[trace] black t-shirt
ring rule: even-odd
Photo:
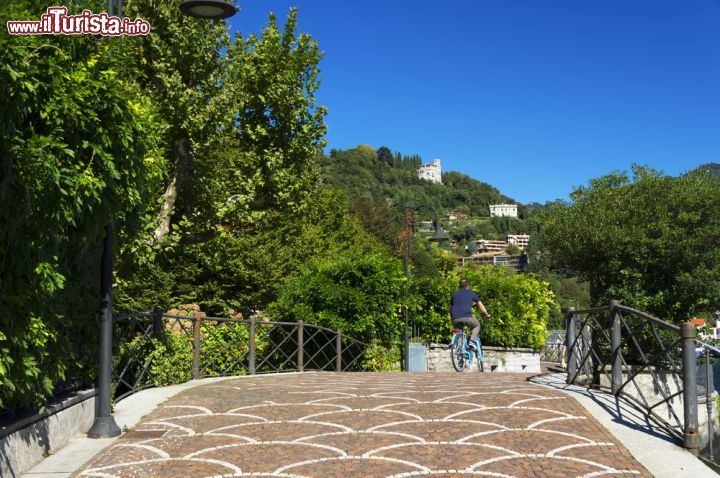
[[[453,320],[465,317],[474,317],[472,310],[473,303],[480,301],[479,297],[472,291],[465,288],[461,288],[452,295],[450,300],[451,310],[451,316]]]

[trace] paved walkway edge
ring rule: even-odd
[[[20,478],[66,478],[79,469],[99,452],[116,441],[119,437],[104,439],[89,439],[85,433],[73,437],[66,445],[34,467],[24,473]],[[256,375],[234,376],[200,379],[181,384],[143,390],[120,401],[116,406],[113,414],[118,425],[123,431],[131,429],[146,415],[153,411],[158,405],[181,392],[192,388],[210,383],[226,380],[246,378],[255,378],[278,375],[276,373],[266,375]],[[293,375],[301,373],[318,373],[316,372],[287,372],[282,375]]]
[[[566,374],[549,374],[535,377],[529,380],[533,383],[546,386],[567,393],[573,397],[623,444],[633,456],[638,461],[656,478],[676,478],[690,476],[694,478],[707,477],[719,477],[715,472],[690,453],[659,433],[653,431],[652,427],[636,409],[627,403],[607,393],[587,389],[565,383]]]

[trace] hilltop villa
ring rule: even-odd
[[[426,164],[422,166],[418,169],[418,177],[435,183],[441,183],[441,164],[440,159],[434,159],[432,164]]]

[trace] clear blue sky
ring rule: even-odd
[[[267,21],[267,13],[274,10],[282,20],[291,6],[299,7],[299,28],[316,38],[326,55],[321,63],[322,83],[317,99],[328,107],[328,148],[346,149],[358,144],[385,145],[404,154],[420,154],[426,162],[439,157],[445,170],[456,170],[488,183],[523,203],[566,198],[573,187],[586,184],[588,179],[616,170],[628,170],[633,163],[646,164],[673,176],[706,162],[720,162],[720,0],[475,0],[449,1],[241,0],[241,12],[232,19],[232,29],[256,33]]]

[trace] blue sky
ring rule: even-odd
[[[240,13],[232,19],[232,29],[257,33],[273,10],[283,19],[291,6],[298,6],[300,30],[316,38],[326,55],[321,63],[322,83],[317,99],[328,108],[328,148],[351,148],[358,144],[384,145],[404,154],[420,154],[426,162],[439,157],[445,170],[456,170],[495,186],[503,193],[524,203],[566,198],[573,188],[614,170],[628,170],[633,163],[646,164],[673,176],[706,162],[720,162],[720,0],[486,0],[447,1],[242,0]]]

